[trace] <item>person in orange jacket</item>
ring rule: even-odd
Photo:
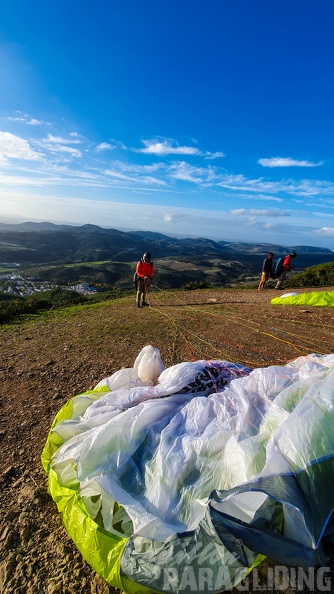
[[[137,264],[135,276],[136,276],[137,293],[136,294],[136,307],[147,306],[148,304],[146,301],[147,288],[149,287],[152,278],[154,274],[154,268],[150,253],[146,251],[141,259]]]

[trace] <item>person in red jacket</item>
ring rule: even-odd
[[[147,306],[148,304],[146,301],[147,288],[149,287],[152,278],[154,274],[154,268],[150,253],[145,252],[141,260],[137,263],[136,270],[137,285],[136,302],[136,307]]]
[[[281,289],[283,281],[285,280],[288,271],[292,270],[291,264],[291,260],[292,258],[296,258],[297,256],[296,252],[292,252],[284,257],[283,264],[283,270],[279,277],[277,278],[277,282],[275,288],[276,289]]]

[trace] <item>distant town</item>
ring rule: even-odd
[[[89,283],[80,283],[70,286],[61,286],[45,282],[36,281],[33,277],[31,278],[22,277],[19,273],[13,273],[13,269],[19,269],[21,265],[15,262],[0,262],[0,268],[10,268],[11,272],[0,273],[0,292],[6,293],[22,297],[27,297],[37,292],[47,291],[56,288],[61,288],[65,290],[73,290],[82,295],[86,295],[98,292],[97,286]]]

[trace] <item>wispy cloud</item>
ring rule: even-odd
[[[69,155],[76,158],[81,158],[82,154],[81,150],[69,145],[75,145],[82,144],[82,140],[80,136],[76,133],[70,133],[69,137],[65,138],[48,134],[47,137],[40,140],[35,140],[34,142],[37,146],[41,146],[44,150],[49,152],[49,154],[57,155],[64,154]]]
[[[130,182],[137,184],[154,185],[167,186],[166,182],[162,180],[152,176],[142,175],[143,176],[137,175],[127,175],[119,171],[109,169],[105,171],[107,175],[118,180]]]
[[[330,198],[327,198],[319,194],[320,195],[317,195],[313,196],[311,200],[307,199],[300,199],[294,198],[290,201],[297,204],[302,204],[306,207],[322,207],[334,209],[334,199]],[[331,193],[330,191],[327,193]]]
[[[18,111],[18,115],[16,116],[7,116],[5,119],[11,122],[15,122],[34,126],[47,125],[52,125],[48,122],[41,120],[32,117],[27,114],[23,114],[22,112]]]
[[[233,215],[242,216],[263,216],[268,217],[266,216],[275,217],[280,217],[291,216],[287,212],[280,209],[235,209],[230,211]]]
[[[30,119],[30,120],[26,122],[29,126],[30,125],[38,126],[43,124],[43,122],[33,118]]]
[[[198,147],[181,145],[174,139],[150,139],[148,140],[142,140],[142,142],[146,147],[142,149],[136,149],[136,151],[145,154],[150,154],[158,156],[179,155],[201,156],[206,160],[213,160],[225,157],[224,153],[220,151],[213,152],[207,151],[201,151]]]
[[[51,153],[66,153],[78,158],[79,158],[83,157],[81,151],[73,147],[71,147],[59,144],[56,144],[48,147]]]
[[[158,156],[175,155],[199,155],[202,153],[198,148],[189,146],[180,146],[176,141],[167,139],[163,140],[152,139],[150,140],[142,140],[142,142],[146,147],[142,149],[137,149],[137,152],[148,154],[153,154]]]
[[[216,185],[223,188],[237,191],[259,193],[287,194],[291,196],[300,196],[307,197],[325,195],[334,195],[334,183],[321,180],[291,180],[291,179],[272,182],[263,178],[253,179],[247,179],[243,174],[236,175],[226,174],[222,174]]]
[[[6,118],[8,121],[15,122],[25,122],[27,121],[27,117],[9,116]]]
[[[305,160],[300,160],[289,158],[275,157],[273,158],[262,158],[258,160],[258,163],[264,167],[274,168],[277,167],[317,167],[323,165],[323,160],[316,163]]]
[[[323,228],[315,230],[314,233],[315,234],[320,236],[333,237],[334,237],[334,228],[327,227],[323,227]]]
[[[163,163],[155,163],[148,165],[142,165],[130,163],[123,162],[118,160],[112,161],[112,166],[117,169],[121,171],[133,172],[137,173],[141,173],[145,174],[155,172],[159,170],[166,170],[166,165]]]
[[[51,135],[53,134],[48,134],[47,138],[41,141],[50,144],[81,144],[82,141],[80,139],[78,134],[76,133],[70,133],[69,136],[73,138],[66,138],[55,136]]]
[[[27,140],[7,132],[0,132],[0,159],[17,159],[34,161],[42,159],[42,155],[32,149]]]
[[[259,193],[256,197],[257,201],[272,202],[284,202],[283,198],[280,198],[276,196],[272,196]],[[240,197],[241,198],[245,200],[254,200],[254,196],[253,194],[247,195],[249,194],[241,194]]]
[[[204,154],[203,152],[203,156],[205,160],[212,160],[225,157],[225,154],[222,152],[218,151],[214,153],[212,153],[208,151],[207,150]]]
[[[211,182],[215,177],[215,170],[211,167],[197,167],[190,164],[184,161],[179,161],[171,163],[167,170],[167,171],[171,178],[175,180],[181,180],[191,182],[199,185],[205,183]]]
[[[319,212],[315,211],[311,213],[312,216],[321,217],[325,216],[323,212]],[[328,218],[332,218],[334,217],[334,213],[330,213],[326,212],[326,217]]]
[[[106,150],[110,150],[115,148],[115,146],[110,144],[111,143],[103,142],[96,146],[95,150],[98,152],[100,152]]]

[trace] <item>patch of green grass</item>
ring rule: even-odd
[[[75,268],[80,266],[80,268],[82,267],[97,266],[101,265],[110,264],[114,262],[111,260],[103,260],[105,261],[100,261],[82,262],[78,262],[64,265],[64,268]]]
[[[0,266],[0,273],[11,274],[14,270],[17,271],[18,271],[17,267],[13,266],[14,267],[6,267]]]
[[[21,245],[12,243],[0,242],[0,245],[1,249],[5,249],[11,251],[36,251],[32,248],[26,247]]]

